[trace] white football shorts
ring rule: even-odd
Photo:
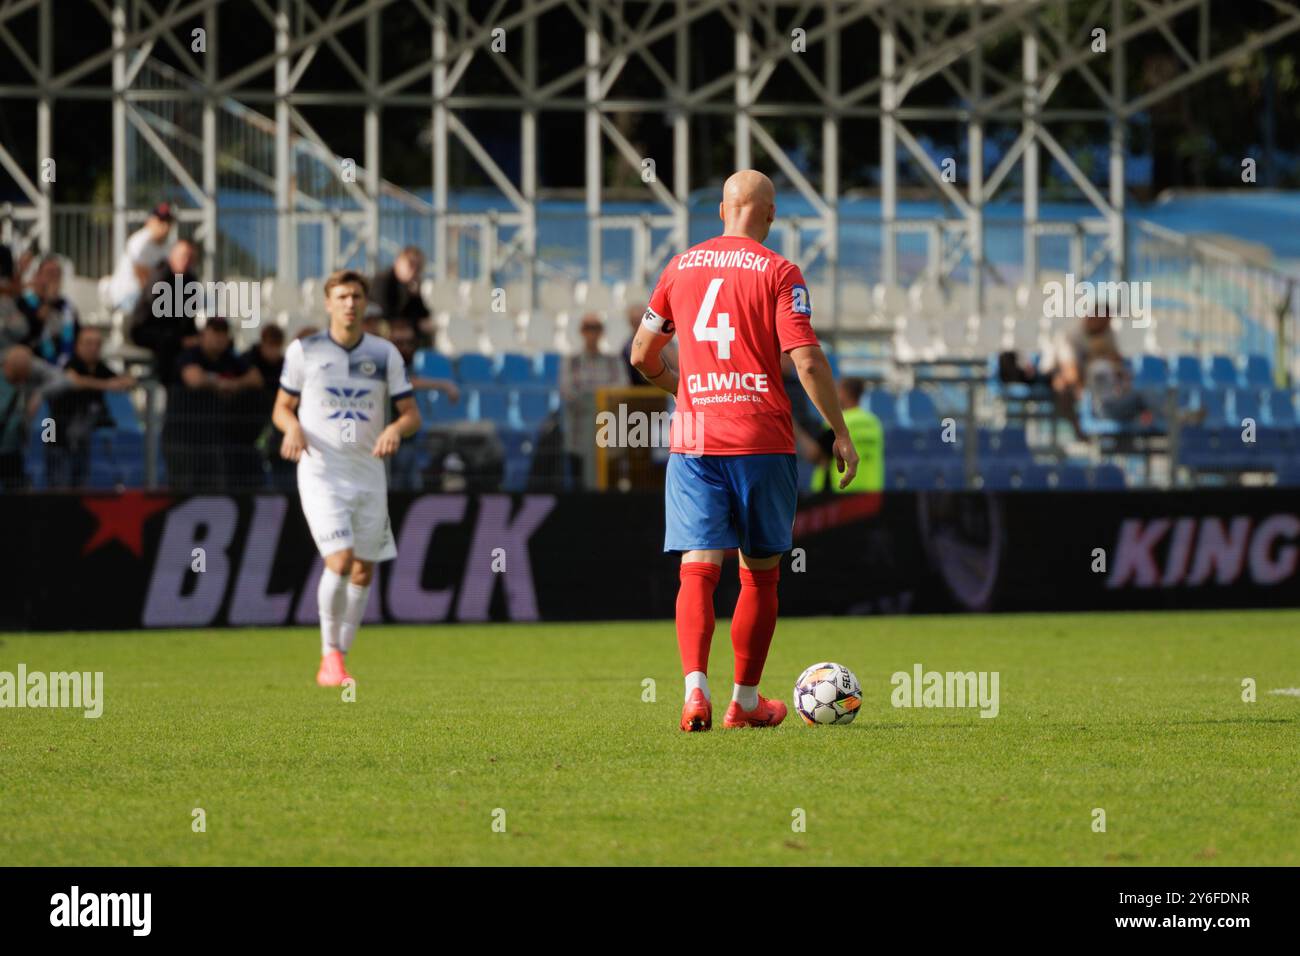
[[[396,557],[397,551],[388,513],[387,490],[382,486],[368,489],[346,486],[334,486],[308,478],[299,473],[299,489],[302,508],[320,555],[324,557],[341,550],[352,548],[355,557],[368,562],[388,561]]]

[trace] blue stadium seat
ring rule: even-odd
[[[1202,389],[1198,394],[1198,407],[1206,412],[1204,425],[1212,427],[1222,426],[1230,423],[1226,406],[1226,393],[1221,391]]]
[[[128,392],[104,392],[106,406],[118,429],[135,432],[143,432],[143,426],[138,417],[136,410]]]
[[[1256,442],[1261,452],[1266,456],[1289,459],[1297,456],[1300,451],[1300,437],[1294,427],[1280,427],[1261,425],[1256,430]]]
[[[1269,423],[1274,426],[1283,427],[1295,426],[1297,420],[1296,411],[1292,393],[1286,390],[1273,389],[1266,392],[1265,402],[1268,413]]]
[[[1234,361],[1227,355],[1215,355],[1211,357],[1208,378],[1210,384],[1216,388],[1229,389],[1237,387],[1239,377]]]
[[[1200,467],[1213,458],[1210,449],[1211,429],[1197,425],[1189,425],[1182,428],[1178,436],[1178,459],[1179,463],[1192,468]]]
[[[1169,369],[1167,361],[1163,357],[1156,355],[1143,355],[1135,376],[1135,386],[1142,390],[1163,390],[1169,385]]]
[[[978,434],[979,456],[1000,459],[1017,459],[1030,457],[1026,434],[1023,428],[1008,427],[1003,429],[981,429]]]
[[[1193,469],[1217,471],[1254,470],[1274,470],[1279,460],[1287,456],[1281,454],[1280,439],[1273,433],[1267,433],[1262,441],[1257,430],[1255,443],[1242,442],[1242,429],[1235,427],[1187,426],[1180,432],[1178,462]]]
[[[536,444],[536,435],[534,429],[499,428],[497,433],[502,442],[505,459],[501,490],[509,492],[521,492],[527,489],[533,454]]]
[[[1261,422],[1261,405],[1259,395],[1256,391],[1249,389],[1235,389],[1232,393],[1233,417],[1234,423],[1239,425],[1243,420],[1248,418],[1254,421],[1258,426]]]
[[[533,388],[517,390],[517,405],[521,419],[526,427],[534,426],[544,420],[551,411],[556,397],[554,392],[548,390]]]
[[[1293,460],[1280,465],[1276,472],[1276,481],[1277,485],[1285,487],[1300,487],[1300,461]]]
[[[880,420],[883,426],[888,427],[898,425],[897,397],[894,393],[883,390],[872,390],[867,397],[865,407],[876,415]]]
[[[538,360],[537,377],[540,383],[549,387],[556,387],[559,382],[562,357],[559,353],[548,352],[540,355]]]
[[[1031,463],[1016,466],[1019,470],[1020,480],[1019,488],[1026,490],[1045,490],[1053,487],[1053,482],[1057,477],[1056,472],[1048,467]]]
[[[980,465],[978,473],[983,489],[995,491],[1006,490],[1020,487],[1022,483],[1019,467],[1014,463],[1002,461],[995,461]]]
[[[1056,479],[1054,486],[1061,490],[1086,490],[1090,484],[1088,471],[1086,467],[1079,465],[1068,464],[1054,470]]]
[[[420,390],[415,393],[422,417],[426,423],[443,423],[466,420],[468,416],[468,396],[462,393],[459,402],[453,404],[446,395],[432,390]]]
[[[1248,387],[1257,388],[1267,388],[1273,386],[1273,380],[1270,360],[1266,355],[1252,354],[1247,356],[1244,375],[1245,383]]]
[[[926,430],[916,430],[893,427],[885,429],[884,434],[886,461],[893,459],[923,458],[931,454],[931,433]]]
[[[1112,435],[1123,433],[1125,429],[1120,423],[1114,420],[1098,417],[1094,410],[1095,403],[1090,390],[1085,390],[1078,403],[1079,418],[1080,426],[1084,434],[1089,436]]]
[[[534,377],[533,362],[529,357],[513,353],[502,355],[497,373],[497,382],[512,385],[529,383]]]
[[[932,428],[937,427],[939,420],[938,412],[933,400],[928,393],[920,389],[910,389],[904,396],[904,410],[908,424],[912,428]]]
[[[457,377],[460,382],[468,384],[489,383],[493,381],[492,360],[485,356],[477,354],[467,354],[460,357],[457,364]]]
[[[428,378],[454,379],[455,375],[450,361],[446,356],[429,349],[423,349],[416,352],[413,365],[416,376]]]
[[[887,458],[887,488],[891,490],[956,490],[962,488],[964,484],[963,472],[959,464],[943,464],[921,460],[906,460],[889,463]]]
[[[1123,470],[1118,465],[1107,463],[1096,467],[1091,473],[1091,486],[1098,490],[1120,490],[1125,488],[1126,484]]]
[[[492,421],[502,425],[510,422],[510,404],[508,390],[492,387],[480,387],[472,390],[470,394],[470,418],[479,421]]]
[[[1202,388],[1204,385],[1202,363],[1198,357],[1187,355],[1179,355],[1176,360],[1174,381],[1176,385],[1189,388]]]

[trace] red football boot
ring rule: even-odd
[[[711,703],[704,695],[702,689],[693,689],[683,707],[681,722],[681,730],[688,732],[706,731],[711,729]]]
[[[787,717],[787,706],[781,700],[770,700],[759,695],[758,706],[752,711],[743,711],[738,701],[734,700],[730,703],[724,718],[724,728],[761,727],[776,727]]]
[[[345,668],[343,656],[338,650],[332,650],[323,655],[317,677],[318,686],[327,687],[341,686],[350,676]]]

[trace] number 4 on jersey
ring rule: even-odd
[[[692,331],[696,340],[702,342],[717,342],[717,356],[721,360],[730,360],[730,343],[736,338],[736,331],[730,326],[729,313],[723,312],[717,314],[717,324],[711,327],[708,323],[713,311],[723,278],[713,278],[710,283],[696,316]]]

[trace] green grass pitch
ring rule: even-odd
[[[9,865],[466,864],[837,864],[1298,865],[1300,855],[1300,698],[1269,691],[1300,686],[1300,611],[781,620],[762,691],[788,700],[794,677],[808,664],[832,658],[856,670],[865,691],[860,717],[850,727],[805,727],[794,714],[777,730],[724,731],[719,706],[712,733],[688,735],[677,730],[681,695],[672,622],[363,628],[350,662],[358,680],[355,703],[313,684],[319,644],[315,629],[1,635],[0,671],[103,670],[106,709],[97,721],[68,710],[0,710],[0,858]],[[984,720],[974,710],[893,708],[889,675],[920,662],[926,669],[1000,672],[1000,715]],[[712,653],[715,697],[729,697],[731,657],[726,620],[719,620]],[[1256,680],[1258,700],[1243,702],[1242,679]],[[656,680],[656,702],[642,701],[645,678]],[[193,832],[194,808],[206,814],[206,832]],[[1105,810],[1106,832],[1094,832],[1094,808]],[[804,832],[793,829],[796,808],[807,816]]]

